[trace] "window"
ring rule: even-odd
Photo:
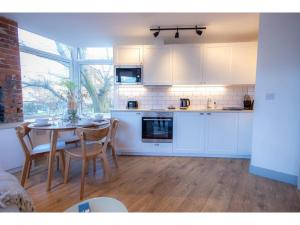
[[[111,48],[82,48],[78,49],[78,58],[81,59],[98,60],[113,60],[113,49]]]
[[[25,46],[28,47],[42,51],[60,56],[66,58],[71,59],[71,49],[70,47],[66,45],[44,37],[21,29],[18,29],[19,42],[21,46]]]
[[[63,85],[63,81],[69,79],[69,65],[53,60],[22,52],[20,53],[21,61],[22,80],[23,92],[24,116],[28,118],[28,117],[39,116],[47,116],[59,114],[63,114],[64,110],[66,107],[66,98],[65,94],[67,90]]]
[[[108,113],[112,106],[113,84],[113,75],[112,77],[113,69],[113,65],[82,65],[80,68],[81,92],[82,100],[82,114],[97,113]]]
[[[80,80],[81,106],[81,111],[83,114],[100,113],[108,113],[112,107],[113,89],[113,77],[112,48],[87,48],[83,49],[78,49],[78,56],[82,59],[87,59],[87,61],[80,61]]]
[[[65,85],[65,81],[70,79],[71,60],[65,59],[71,56],[70,48],[65,45],[26,31],[19,29],[19,38],[21,49],[20,56],[22,77],[24,116],[26,118],[41,116],[51,116],[65,113],[67,101],[66,97],[67,89]]]

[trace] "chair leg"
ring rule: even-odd
[[[80,200],[82,200],[84,195],[84,186],[85,180],[86,170],[85,172],[86,168],[86,165],[88,161],[85,159],[83,159],[82,162],[82,168],[81,181],[80,196]]]
[[[85,172],[88,176],[89,170],[89,159],[86,160],[85,168]]]
[[[56,158],[57,166],[57,172],[59,169],[59,156],[57,154]]]
[[[65,158],[65,154],[64,150],[61,150],[60,153],[61,162],[62,166],[62,174],[64,174],[65,168],[65,160],[66,162]]]
[[[96,157],[94,157],[93,160],[93,173],[95,176],[96,172]]]
[[[116,167],[118,168],[119,166],[118,167],[117,157],[115,149],[113,145],[111,145],[112,152],[112,156]]]
[[[32,160],[30,160],[29,164],[29,168],[27,172],[27,178],[29,178],[32,166]]]
[[[65,167],[64,174],[64,183],[66,184],[68,181],[69,170],[70,164],[70,160],[71,158],[69,154],[67,154],[66,157]]]
[[[22,172],[21,183],[22,186],[24,187],[26,179],[28,175],[28,171],[30,166],[31,160],[31,159],[26,157]]]
[[[111,175],[109,165],[107,157],[105,153],[102,153],[101,156],[100,156],[103,162],[105,177],[105,178],[107,182],[110,178],[110,173]]]

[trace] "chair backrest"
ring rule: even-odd
[[[31,128],[30,128],[27,126],[31,123],[28,122],[24,122],[26,123],[23,123],[17,127],[15,128],[16,132],[16,134],[20,143],[22,148],[25,155],[26,156],[30,156],[32,151],[33,146],[32,141],[30,135]]]
[[[81,143],[81,148],[84,156],[86,153],[86,142],[95,142],[94,144],[103,149],[102,150],[102,151],[106,151],[107,146],[111,131],[111,127],[110,125],[105,127],[99,128],[77,128],[76,130],[76,134],[80,137]],[[103,146],[102,144],[102,141],[105,137],[105,141]]]
[[[115,141],[116,132],[119,125],[119,120],[114,118],[112,118],[111,121],[111,133],[110,138],[112,143],[116,142]]]

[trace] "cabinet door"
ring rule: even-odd
[[[206,142],[206,149],[208,153],[223,154],[235,154],[237,149],[237,113],[208,113],[207,117]]]
[[[142,47],[140,46],[117,46],[115,52],[115,64],[118,65],[140,65],[142,62]]]
[[[141,138],[141,113],[137,112],[114,112],[111,116],[120,120],[120,124],[117,131],[116,136],[116,147],[118,151],[125,152],[139,152],[142,145]]]
[[[172,60],[173,80],[173,84],[184,85],[193,84],[193,85],[202,83],[201,58],[201,47],[198,45],[174,45],[172,48]]]
[[[174,114],[174,143],[173,150],[174,152],[189,153],[199,153],[204,151],[204,146],[205,138],[204,134],[205,126],[205,117],[203,113],[195,112],[179,112]]]
[[[238,154],[243,155],[251,155],[252,143],[252,129],[253,117],[252,113],[239,113],[238,118]]]
[[[233,44],[232,51],[232,84],[255,84],[256,76],[256,72],[257,50],[257,44],[255,43],[242,43],[238,44]]]
[[[171,51],[169,47],[163,46],[145,46],[143,50],[143,84],[146,85],[172,85],[172,80],[171,59]]]
[[[204,83],[209,84],[231,84],[232,82],[231,73],[232,51],[232,47],[229,45],[206,45],[204,46],[203,71],[203,78]]]

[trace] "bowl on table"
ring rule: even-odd
[[[94,117],[94,121],[97,121],[98,122],[103,120],[103,115],[101,114],[95,114]]]
[[[38,126],[42,126],[49,125],[49,118],[36,118],[35,121],[35,125]]]

